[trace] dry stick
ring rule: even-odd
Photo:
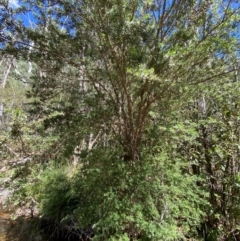
[[[6,147],[10,153],[14,154],[15,156],[19,157],[19,154],[13,151],[12,148],[11,148],[5,144],[4,147]]]

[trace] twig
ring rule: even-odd
[[[8,150],[9,151],[16,156],[19,157],[19,154],[13,151],[10,147],[5,144],[4,147],[6,147]]]

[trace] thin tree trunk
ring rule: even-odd
[[[1,86],[2,91],[4,89],[5,89],[6,84],[9,73],[12,66],[12,59],[8,62],[7,66],[7,70],[4,72],[2,81]],[[3,118],[4,106],[2,102],[0,102],[0,126],[2,126],[3,122]]]

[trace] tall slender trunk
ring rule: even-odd
[[[8,76],[10,72],[10,70],[12,66],[12,62],[13,58],[9,59],[11,60],[6,59],[7,64],[6,69],[3,74],[2,79],[1,87],[0,87],[2,90],[2,92],[4,88],[5,89],[6,84]],[[0,128],[3,124],[3,120],[4,108],[3,102],[0,102]],[[2,63],[5,61],[1,61]]]

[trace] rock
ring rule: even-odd
[[[5,172],[7,170],[6,166],[3,166],[0,170],[0,172]]]
[[[11,194],[13,192],[9,189],[4,188],[0,188],[0,206],[3,206],[4,205]]]

